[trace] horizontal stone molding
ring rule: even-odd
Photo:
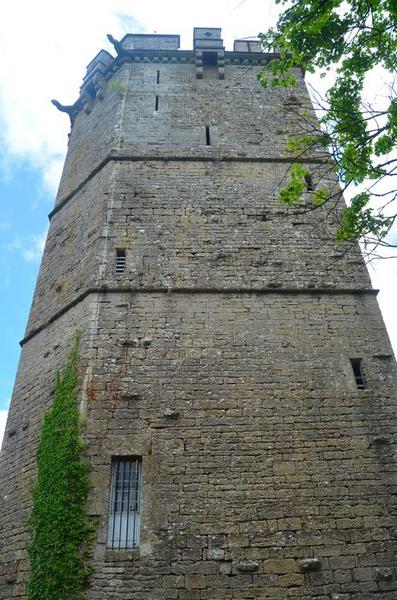
[[[320,164],[331,161],[325,157],[309,157],[302,159],[297,159],[293,157],[246,157],[218,156],[185,156],[173,155],[169,156],[141,155],[117,155],[109,154],[89,173],[87,177],[80,182],[76,187],[59,202],[49,214],[48,217],[51,220],[54,215],[58,212],[80,191],[84,188],[86,184],[108,164],[111,162],[208,162],[217,163],[228,162],[245,163],[249,162],[256,163],[279,163],[292,164],[298,162],[306,164]]]
[[[252,295],[306,295],[321,296],[352,295],[361,296],[365,295],[376,296],[380,290],[369,288],[329,288],[325,287],[313,288],[278,288],[270,287],[266,288],[224,287],[153,287],[144,287],[120,286],[110,287],[106,285],[91,287],[83,291],[61,309],[55,313],[40,325],[29,332],[19,343],[22,346],[71,309],[90,295],[96,294],[100,295],[125,293],[126,294],[197,294]]]
[[[179,64],[195,64],[194,51],[190,50],[128,49],[124,49],[122,55],[114,59],[113,63],[108,67],[108,71],[112,74],[117,71],[121,64],[133,62]],[[225,64],[230,65],[266,65],[272,60],[279,57],[279,54],[274,52],[268,53],[264,52],[224,51],[225,60]]]
[[[127,49],[123,48],[118,56],[114,58],[108,54],[113,60],[109,65],[105,66],[101,62],[93,67],[88,74],[88,78],[93,74],[99,71],[106,81],[115,74],[124,63],[144,63],[167,64],[195,64],[195,50],[165,49],[145,49],[141,48],[137,49]],[[280,56],[277,52],[257,52],[235,51],[226,51],[224,54],[224,64],[235,66],[264,66]]]

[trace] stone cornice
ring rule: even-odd
[[[181,64],[195,64],[195,52],[184,50],[163,50],[136,49],[132,50],[125,50],[122,56],[116,57],[104,75],[108,78],[118,70],[122,64],[127,63],[141,62],[150,63]],[[265,53],[224,51],[224,59],[226,65],[265,65],[271,60],[280,56],[275,53]]]

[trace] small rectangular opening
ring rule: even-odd
[[[160,82],[160,70],[157,70],[156,81],[157,84],[161,83]]]
[[[155,110],[157,113],[159,106],[159,97],[160,96],[156,95],[155,100]]]
[[[214,52],[204,51],[202,56],[203,66],[216,66],[217,64],[217,52]]]
[[[208,126],[205,127],[206,137],[206,145],[209,146],[211,145],[210,136],[210,127]]]
[[[351,358],[350,360],[357,388],[357,389],[362,390],[366,389],[365,388],[365,384],[364,377],[361,364],[362,359],[360,358]]]
[[[312,176],[311,174],[306,174],[305,177],[306,190],[310,192],[313,191],[314,191],[314,186]]]
[[[125,249],[116,249],[116,260],[115,271],[117,275],[120,275],[125,273],[126,263],[126,253]]]

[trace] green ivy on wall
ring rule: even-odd
[[[33,506],[30,522],[32,533],[32,541],[29,547],[29,553],[31,565],[31,575],[28,585],[28,600],[75,600],[83,598],[90,572],[88,550],[91,534],[91,528],[85,509],[90,486],[88,476],[88,466],[81,458],[83,446],[80,440],[81,426],[81,418],[78,408],[79,374],[78,370],[79,352],[79,341],[78,336],[69,357],[67,365],[63,373],[57,373],[53,407],[45,416],[37,455],[38,471],[37,481],[33,493]]]

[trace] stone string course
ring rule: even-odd
[[[204,67],[204,80],[196,79],[194,63],[120,61],[105,67],[113,73],[101,99],[95,98],[91,112],[80,111],[74,120],[67,157],[26,332],[0,462],[0,598],[26,600],[28,520],[35,473],[35,455],[44,412],[51,406],[56,369],[63,365],[77,329],[81,330],[81,401],[92,484],[89,510],[96,532],[93,553],[95,567],[86,600],[394,600],[397,596],[396,547],[396,368],[376,299],[358,249],[348,252],[328,235],[317,210],[304,216],[289,213],[274,201],[291,159],[283,143],[300,125],[287,93],[262,90],[251,66],[224,64],[225,80]],[[143,461],[142,528],[139,549],[111,550],[106,546],[111,456],[141,456]],[[349,358],[362,358],[366,390],[357,390]],[[115,276],[115,251],[126,249],[126,272]],[[308,159],[315,180],[327,167],[316,154]],[[302,79],[296,92],[301,106],[310,102]],[[205,147],[205,126],[211,129],[211,146]],[[337,186],[334,175],[328,175],[328,186]],[[159,111],[154,111],[154,96],[159,95]],[[103,161],[113,154],[128,158]],[[110,86],[112,78],[124,86]]]

